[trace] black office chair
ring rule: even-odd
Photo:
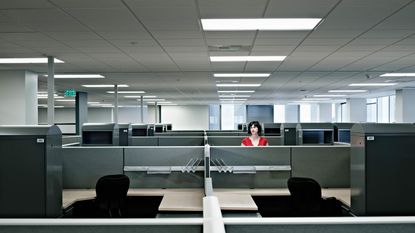
[[[288,186],[291,196],[291,202],[293,211],[293,215],[298,216],[316,216],[321,214],[322,206],[322,199],[321,188],[318,182],[311,178],[299,177],[292,177],[287,182]]]
[[[100,213],[107,217],[121,217],[124,209],[125,209],[125,204],[130,183],[129,179],[126,175],[120,174],[114,175],[107,175],[100,178],[99,179],[96,184],[96,205]]]
[[[293,177],[288,180],[288,188],[290,192],[291,196],[292,215],[297,216],[342,216],[342,210],[341,203],[337,199],[333,197],[327,198],[322,198],[321,188],[318,182],[311,178],[301,177]]]

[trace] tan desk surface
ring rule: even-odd
[[[130,189],[128,193],[129,196],[163,196],[162,202],[160,203],[159,210],[170,211],[202,211],[203,207],[203,203],[202,199],[204,195],[203,189]],[[251,196],[280,195],[289,195],[288,189],[214,189],[214,193],[218,198],[222,210],[257,210],[257,207]],[[94,189],[69,189],[63,191],[63,208],[67,207],[74,202],[80,200],[90,199],[96,196]],[[322,189],[322,195],[325,197],[335,197],[350,206],[350,189]]]

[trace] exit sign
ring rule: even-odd
[[[75,97],[76,95],[76,91],[73,89],[67,89],[66,91],[65,89],[64,96],[67,97]]]

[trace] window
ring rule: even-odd
[[[238,123],[245,123],[246,121],[246,106],[244,105],[224,104],[222,105],[221,106],[221,129],[224,130],[236,130],[237,128]]]
[[[274,105],[274,122],[277,123],[285,123],[285,105]]]
[[[371,98],[367,99],[367,122],[388,123],[395,122],[395,102],[396,98],[395,95],[391,95],[393,96],[386,96],[375,98]]]
[[[311,105],[309,104],[301,104],[300,107],[300,122],[311,122]]]

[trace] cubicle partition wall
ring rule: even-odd
[[[132,134],[132,128],[131,124],[127,123],[120,123],[122,124],[118,124],[119,134],[119,146],[128,146],[129,144],[129,138],[131,138]]]
[[[124,149],[124,173],[129,176],[131,181],[130,188],[202,188],[204,184],[203,167],[204,146],[188,146],[184,147],[176,146],[171,146],[169,147],[129,147]]]
[[[212,146],[210,149],[211,167],[211,174],[214,188],[281,188],[286,187],[286,183],[291,174],[291,164],[290,147],[278,146],[261,147],[219,146]]]
[[[247,134],[247,133],[243,131],[233,130],[209,130],[205,132],[208,137],[213,136],[246,136]]]
[[[203,146],[204,144],[204,136],[159,136],[158,139],[158,146]]]
[[[350,146],[343,145],[329,146],[295,146],[291,147],[291,155],[292,177],[309,177],[314,179],[324,188],[346,188],[350,187]]]
[[[203,136],[205,135],[205,131],[203,130],[171,130],[173,131],[161,132],[155,133],[154,137],[155,136]]]
[[[82,145],[89,146],[115,146],[119,145],[119,132],[118,125],[114,123],[85,123],[82,127]]]
[[[24,218],[57,217],[61,215],[62,197],[62,158],[59,151],[62,144],[62,137],[60,129],[56,126],[0,126],[0,218],[6,218],[19,217]]]
[[[248,135],[243,135],[245,136],[208,136],[208,144],[212,146],[240,146],[242,141]],[[284,145],[283,144],[284,140],[282,136],[269,136],[267,137],[266,137],[270,146]]]
[[[80,146],[82,143],[82,137],[79,135],[63,135],[62,138],[62,146]]]
[[[123,174],[123,147],[66,147],[61,149],[61,153],[63,157],[63,189],[88,189],[95,188],[96,183],[99,178],[105,175],[114,174]]]
[[[130,138],[130,146],[203,146],[204,144],[204,137],[202,136],[156,136],[140,137],[136,137],[134,136]]]
[[[351,203],[351,207],[354,212],[359,215],[415,215],[415,184],[414,180],[415,174],[415,155],[414,151],[415,133],[415,126],[411,124],[356,124],[352,127],[351,134],[351,186],[352,192]]]
[[[308,144],[327,144],[332,145],[334,142],[334,127],[332,123],[299,123],[296,128],[297,134],[297,145]]]

